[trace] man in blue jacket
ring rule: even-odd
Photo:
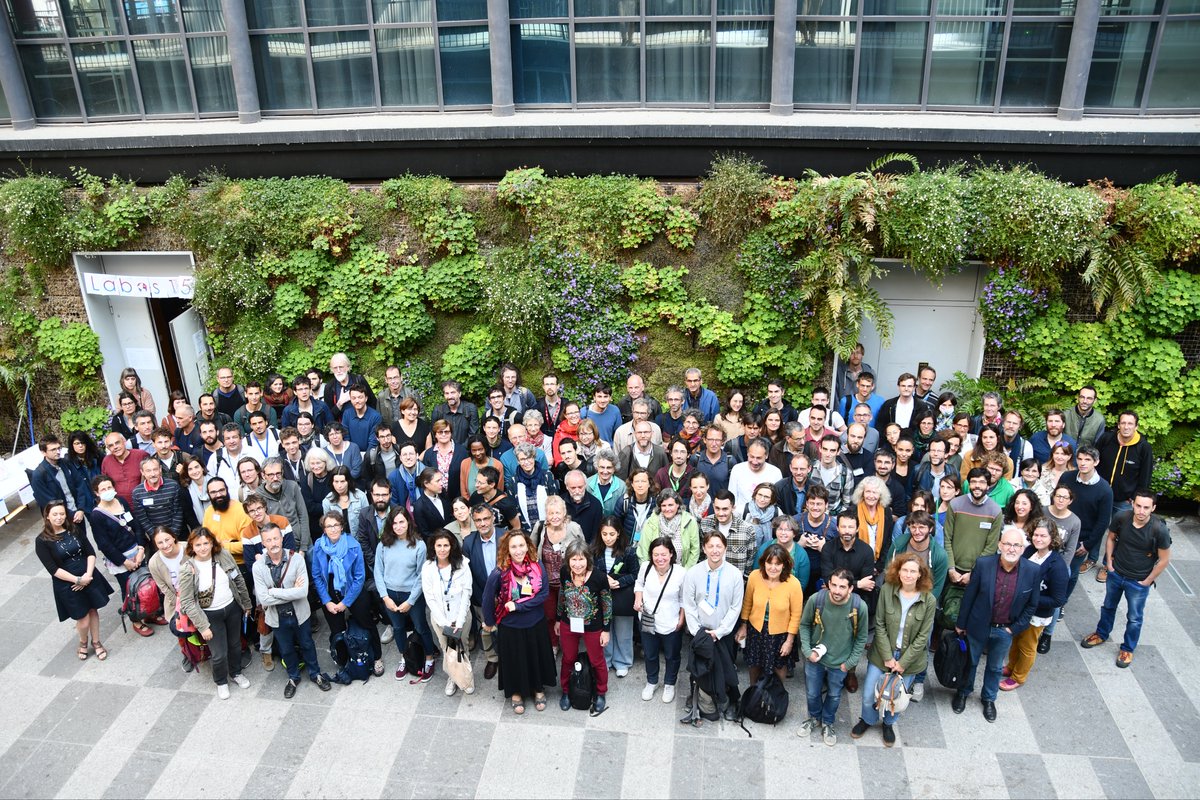
[[[721,411],[719,401],[715,393],[702,385],[702,372],[697,368],[693,367],[685,370],[685,384],[684,409],[697,408],[703,416],[703,424],[707,425],[715,419]]]
[[[84,520],[85,513],[94,507],[93,495],[81,472],[69,469],[64,465],[60,465],[61,451],[61,444],[57,437],[49,436],[41,440],[39,445],[43,455],[43,461],[29,473],[30,485],[40,511],[50,503],[56,501],[64,502],[72,515],[74,524],[81,524]]]
[[[463,542],[463,554],[469,561],[472,578],[472,607],[475,619],[473,629],[477,630],[486,660],[484,675],[486,680],[491,680],[496,674],[498,667],[498,654],[495,647],[494,633],[483,629],[484,617],[482,607],[484,587],[490,574],[496,567],[498,541],[500,537],[495,529],[495,519],[491,508],[483,502],[471,509],[476,530],[466,536]]]
[[[989,723],[996,720],[995,702],[1003,668],[1014,636],[1028,627],[1037,605],[1040,593],[1040,567],[1022,556],[1025,546],[1025,536],[1021,528],[1008,525],[1001,534],[998,554],[978,558],[963,597],[956,625],[957,633],[967,635],[970,648],[971,666],[967,680],[955,696],[952,705],[954,713],[964,712],[967,697],[973,692],[978,663],[986,655],[985,677],[981,695],[983,716]]]

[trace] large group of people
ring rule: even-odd
[[[133,632],[149,638],[163,625],[178,639],[185,672],[207,658],[219,698],[229,697],[229,682],[245,689],[253,650],[269,672],[281,661],[288,674],[284,697],[293,698],[303,677],[328,692],[335,667],[314,643],[320,625],[348,651],[361,648],[375,676],[384,675],[387,644],[397,647],[394,679],[428,683],[442,661],[448,695],[477,689],[471,654],[519,715],[547,708],[547,687],[559,686],[564,711],[580,659],[592,667],[591,714],[604,712],[611,679],[628,677],[640,651],[646,674],[641,700],[673,703],[685,663],[689,717],[695,723],[738,718],[737,660],[744,660],[749,685],[792,681],[801,661],[807,708],[797,732],[835,744],[834,721],[843,693],[863,692],[855,739],[879,724],[886,747],[896,743],[897,693],[923,702],[929,652],[952,629],[969,645],[971,670],[951,704],[961,714],[983,661],[982,714],[994,722],[998,692],[1018,690],[1031,677],[1082,574],[1107,584],[1100,619],[1081,647],[1099,647],[1111,637],[1120,599],[1126,600],[1126,625],[1115,666],[1129,667],[1136,651],[1147,593],[1170,560],[1170,536],[1149,490],[1153,457],[1133,411],[1122,411],[1110,431],[1088,385],[1069,409],[1048,409],[1038,431],[992,392],[973,415],[952,392],[936,392],[936,372],[927,363],[898,377],[895,396],[883,397],[859,346],[828,387],[814,387],[804,409],[788,404],[781,381],[771,380],[760,402],[734,389],[721,402],[693,368],[655,400],[638,374],[629,375],[623,398],[599,384],[581,404],[563,396],[557,375],[544,375],[538,394],[523,386],[517,368],[503,363],[480,408],[463,397],[458,382],[444,381],[440,398],[421,397],[392,365],[378,395],[342,353],[332,357],[328,379],[318,371],[237,385],[228,366],[216,370],[217,388],[191,401],[178,390],[160,407],[128,368],[103,450],[83,431],[40,440],[44,460],[30,477],[45,522],[35,548],[52,579],[59,618],[75,620],[79,659],[106,659],[98,616],[117,587],[123,599],[140,570],[147,569],[163,598],[162,613],[134,621]]]

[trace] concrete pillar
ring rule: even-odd
[[[261,120],[261,112],[248,29],[248,24],[245,7],[243,0],[220,0],[225,22],[228,45],[236,94],[239,123],[246,124],[256,123]]]
[[[1061,120],[1074,121],[1082,119],[1087,86],[1098,27],[1101,5],[1097,2],[1079,2],[1076,6],[1071,39],[1065,69],[1059,109],[1056,116]]]
[[[773,35],[770,114],[785,116],[793,114],[795,46],[795,40],[797,21],[797,0],[776,0],[775,7]]]
[[[498,116],[512,116],[515,112],[513,93],[510,23],[508,0],[487,0],[492,93],[492,114]]]
[[[9,15],[5,13],[0,13],[0,85],[6,98],[14,130],[28,130],[37,126],[33,106],[16,48]]]

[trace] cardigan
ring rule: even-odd
[[[449,626],[459,629],[463,628],[471,608],[472,578],[469,560],[464,556],[460,567],[452,570],[448,587],[443,581],[436,560],[427,560],[421,568],[421,578],[422,594],[425,598],[431,622],[438,628]]]
[[[253,564],[252,571],[257,602],[263,607],[267,624],[273,628],[279,627],[279,606],[291,602],[298,623],[303,624],[310,617],[310,609],[307,601],[309,586],[303,552],[293,551],[290,555],[279,586],[277,588],[270,569],[269,556],[265,555]],[[301,575],[305,579],[300,585],[296,585],[297,579]]]
[[[759,569],[749,575],[742,604],[740,617],[742,622],[747,622],[757,631],[762,631],[765,616],[769,615],[766,632],[772,635],[787,633],[794,636],[798,633],[803,606],[803,593],[801,584],[794,575],[788,574],[785,580],[772,587],[768,586]]]

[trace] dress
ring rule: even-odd
[[[98,569],[93,569],[91,584],[79,591],[72,591],[72,584],[52,577],[54,597],[60,621],[84,619],[92,610],[106,606],[113,589]],[[51,575],[61,568],[76,576],[81,576],[87,571],[87,558],[97,555],[85,536],[78,536],[65,530],[58,541],[51,541],[39,535],[35,542],[35,551],[42,564]]]

